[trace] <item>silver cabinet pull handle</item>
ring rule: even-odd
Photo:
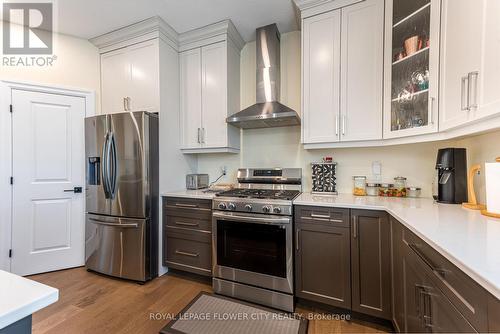
[[[467,92],[469,91],[467,87],[466,89],[466,85],[468,85],[468,76],[465,76],[461,78],[461,110],[464,111],[469,111],[468,105],[469,103],[468,93],[466,96],[466,90]]]
[[[299,245],[299,239],[300,229],[296,229],[296,249],[298,252],[300,248]]]
[[[193,226],[191,227],[199,226],[199,224],[197,223],[191,223],[176,221],[175,223],[176,225],[187,226]]]
[[[430,116],[429,114],[430,120],[429,118],[429,122],[432,126],[434,123],[434,112],[435,98],[433,97],[431,97]]]
[[[197,257],[200,255],[197,253],[184,252],[182,251],[176,250],[175,253],[179,255],[182,255],[192,257]]]
[[[335,133],[338,138],[339,132],[339,115],[336,115],[335,118]]]
[[[177,207],[190,208],[198,208],[198,205],[194,204],[187,204],[179,203],[175,203],[176,208]]]
[[[346,130],[346,115],[343,115],[342,118],[342,135],[345,136]]]
[[[198,128],[197,131],[197,142],[200,143],[201,143],[200,134],[200,130],[202,129]]]
[[[470,111],[473,107],[475,110],[478,106],[477,102],[478,82],[479,71],[475,71],[474,72],[470,72],[468,75],[468,80],[469,84],[468,89],[468,108]],[[474,79],[474,84],[472,84],[472,83]]]
[[[123,97],[123,110],[126,111],[127,111],[127,106],[126,99],[127,98]]]
[[[328,219],[330,219],[330,215],[326,215],[316,214],[313,213],[309,216],[312,218]]]

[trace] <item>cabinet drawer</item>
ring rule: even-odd
[[[183,217],[205,219],[211,219],[211,200],[204,200],[185,198],[178,198],[168,197],[163,199],[163,205],[164,215],[170,216]]]
[[[211,219],[206,219],[186,217],[173,216],[167,214],[164,220],[164,224],[167,226],[181,228],[190,229],[200,231],[212,232],[211,231],[212,224]]]
[[[165,233],[165,238],[166,242],[165,249],[165,264],[169,267],[208,276],[211,276],[212,266],[211,234],[202,232],[182,230],[167,227]]]
[[[337,208],[322,207],[308,206],[295,206],[295,218],[297,222],[305,223],[309,223],[332,224],[337,226],[346,227],[350,227],[349,220],[349,209]]]
[[[426,263],[414,252],[410,249],[406,247],[404,256],[406,303],[406,332],[415,332],[458,333],[474,333],[476,331],[464,317],[462,313],[452,304],[436,283],[433,273]]]
[[[459,269],[417,236],[408,230],[404,229],[403,237],[405,243],[419,258],[423,260],[433,273],[436,283],[443,292],[463,315],[478,331],[482,332],[487,331],[488,327],[487,310],[487,294],[485,290]]]

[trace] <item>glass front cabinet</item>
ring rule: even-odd
[[[386,0],[386,39],[384,91],[384,138],[394,138],[438,132],[438,99],[440,10],[440,0]]]

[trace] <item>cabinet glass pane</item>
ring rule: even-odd
[[[394,0],[393,7],[392,50],[391,119],[391,131],[395,131],[429,125],[428,113],[429,103],[429,84],[430,16],[430,0],[418,0],[414,1],[400,0]]]

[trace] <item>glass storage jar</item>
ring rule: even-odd
[[[353,179],[354,186],[353,193],[356,196],[366,196],[366,176],[354,176]]]
[[[394,195],[394,184],[388,183],[381,183],[379,189],[379,196],[386,197],[393,197]]]
[[[407,187],[407,197],[416,198],[420,197],[421,193],[421,188],[417,187]]]
[[[407,185],[407,178],[399,176],[394,178],[395,183],[394,184],[395,189],[394,196],[397,197],[406,197]]]
[[[378,196],[379,194],[379,190],[380,184],[378,183],[367,182],[366,185],[366,192],[368,196]]]

